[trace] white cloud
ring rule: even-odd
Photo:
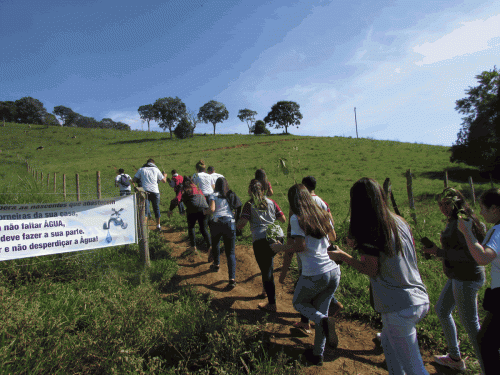
[[[415,62],[416,65],[421,66],[452,59],[459,56],[467,55],[490,49],[495,45],[495,39],[500,37],[500,14],[484,19],[478,19],[467,22],[462,22],[460,27],[432,42],[426,42],[413,47],[413,51],[418,53],[424,56],[422,60]]]

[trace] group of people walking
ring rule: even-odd
[[[248,199],[244,206],[236,194],[231,190],[224,176],[205,170],[205,164],[200,160],[196,165],[196,173],[191,177],[179,177],[173,185],[176,193],[169,210],[179,205],[181,214],[185,212],[187,218],[189,238],[192,249],[196,249],[194,226],[197,222],[208,249],[212,271],[218,271],[220,266],[220,240],[223,239],[228,267],[228,290],[236,287],[236,263],[235,250],[236,232],[250,223],[254,255],[262,275],[263,290],[260,296],[268,301],[258,304],[258,308],[270,312],[277,312],[273,259],[278,252],[285,252],[280,280],[283,283],[292,258],[296,254],[300,272],[293,299],[293,306],[301,315],[301,321],[294,325],[310,328],[309,320],[315,323],[314,349],[305,351],[305,358],[313,364],[321,365],[326,344],[337,345],[334,320],[329,315],[329,308],[339,309],[343,306],[333,297],[341,279],[339,261],[370,277],[370,301],[374,309],[381,314],[383,327],[380,339],[390,374],[427,374],[418,346],[416,325],[429,311],[430,303],[427,291],[419,273],[414,238],[409,224],[401,217],[390,211],[385,193],[376,180],[361,177],[350,189],[350,219],[347,243],[349,247],[357,249],[360,257],[356,258],[329,242],[336,240],[334,222],[328,205],[314,193],[316,180],[310,175],[288,189],[289,227],[286,235],[276,221],[286,223],[286,215],[272,198],[273,190],[263,170],[257,170],[248,187]],[[497,374],[500,368],[500,306],[497,302],[500,298],[500,189],[489,189],[480,198],[481,214],[487,222],[495,225],[488,231],[473,212],[460,192],[448,187],[438,197],[439,208],[448,221],[441,235],[440,246],[427,243],[422,252],[442,258],[444,272],[448,279],[435,306],[449,350],[447,355],[434,357],[437,363],[454,369],[465,370],[465,362],[461,357],[452,311],[456,309],[474,350],[483,374]],[[488,313],[481,326],[478,319],[477,298],[478,292],[485,282],[485,265],[490,264],[492,282],[485,295],[483,306]],[[167,176],[156,174],[156,180],[165,182]]]

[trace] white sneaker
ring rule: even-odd
[[[453,360],[448,353],[447,355],[441,356],[434,356],[434,361],[443,366],[444,366],[460,371],[465,371],[466,367],[465,362],[463,359],[461,359],[457,361]]]

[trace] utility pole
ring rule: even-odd
[[[356,107],[354,107],[355,120],[356,130],[357,139],[359,138],[358,135],[357,125],[356,112]]]

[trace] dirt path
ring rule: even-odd
[[[299,320],[299,315],[292,306],[293,286],[290,280],[283,285],[279,283],[276,276],[276,287],[278,311],[274,313],[267,313],[257,309],[257,304],[263,301],[257,297],[262,291],[260,271],[254,257],[252,247],[237,244],[236,249],[237,268],[236,275],[237,286],[232,290],[226,290],[228,277],[225,253],[221,257],[221,264],[219,272],[212,272],[209,267],[206,250],[200,249],[197,254],[186,255],[189,243],[185,241],[186,233],[163,229],[163,236],[172,248],[172,255],[176,258],[180,268],[178,272],[181,285],[189,284],[194,286],[202,293],[210,293],[216,308],[231,311],[249,324],[256,323],[267,315],[268,323],[266,327],[271,343],[271,350],[282,351],[297,359],[306,347],[313,347],[314,330],[311,335],[300,335],[298,331],[292,327],[293,323]],[[324,355],[324,363],[322,367],[314,366],[308,367],[303,373],[308,374],[388,374],[385,367],[383,351],[373,341],[376,331],[366,324],[344,319],[341,313],[336,318],[337,333],[339,338],[339,347],[334,350],[327,345]],[[457,374],[457,372],[432,363],[432,353],[427,352],[422,354],[429,374]],[[279,274],[282,258],[279,254],[275,259],[275,274]]]

